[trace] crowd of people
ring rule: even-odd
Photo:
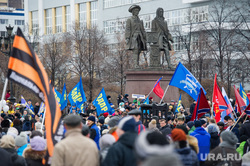
[[[165,165],[172,166],[217,166],[221,165],[236,166],[246,166],[250,165],[250,124],[249,117],[236,114],[236,117],[228,115],[223,118],[220,122],[216,123],[215,119],[210,114],[206,114],[196,121],[190,121],[195,102],[186,110],[184,106],[178,111],[176,111],[176,101],[171,101],[168,105],[168,110],[157,111],[157,115],[153,115],[147,110],[143,110],[139,107],[144,101],[129,101],[129,95],[118,95],[117,104],[112,104],[110,96],[107,96],[109,103],[115,110],[114,114],[105,113],[98,115],[93,104],[87,104],[85,111],[79,111],[75,105],[70,106],[63,114],[64,134],[64,138],[54,146],[53,157],[49,160],[49,164],[53,166],[78,166],[82,165],[91,166],[157,166],[161,166]],[[10,109],[8,112],[1,112],[0,123],[1,121],[0,136],[0,165],[7,166],[15,165],[26,166],[36,166],[43,165],[46,154],[47,147],[46,138],[46,131],[43,124],[43,114],[38,115],[39,107],[39,103],[36,103],[34,108],[31,100],[28,100],[29,110],[26,105],[8,102]],[[150,96],[150,103],[154,103],[153,98]]]

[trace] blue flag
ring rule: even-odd
[[[181,89],[187,93],[195,100],[197,100],[198,97],[200,92],[200,88],[202,88],[204,92],[205,96],[206,95],[206,91],[204,89],[201,85],[191,73],[179,62],[179,63],[171,80],[169,84],[169,85],[177,87]]]
[[[240,95],[246,104],[247,107],[249,104],[249,100],[246,93],[243,88],[240,82],[240,87],[239,91]]]
[[[96,107],[97,113],[98,116],[103,113],[108,112],[111,116],[114,112],[114,109],[112,108],[111,107],[108,101],[105,93],[104,88],[102,88],[101,92],[99,94],[96,99],[92,102],[95,107]]]
[[[38,114],[40,116],[42,112],[43,114],[45,111],[45,106],[44,102],[41,102]]]
[[[24,104],[29,111],[34,115],[35,115],[35,114],[32,109],[28,104],[22,95],[21,96],[21,104]],[[33,107],[32,104],[31,106]]]
[[[175,112],[176,113],[180,112],[180,108],[182,107],[181,100],[181,93],[180,95],[177,106]]]
[[[84,102],[86,102],[86,99],[85,94],[83,88],[82,82],[82,78],[80,76],[80,80],[77,84],[71,91],[68,96],[69,102],[70,100],[71,105],[75,104],[78,109],[79,107],[81,111],[84,111]]]
[[[61,109],[62,111],[67,105],[67,94],[66,85],[64,82],[64,85],[61,97],[60,99]]]
[[[55,95],[55,97],[60,107],[61,107],[60,101],[61,97],[60,91],[59,93],[54,87]]]

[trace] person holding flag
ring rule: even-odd
[[[178,101],[177,106],[174,113],[175,113],[175,114],[180,112],[182,107],[181,100],[181,93]]]
[[[31,101],[29,98],[28,103],[26,101],[22,95],[21,96],[21,104],[25,105],[27,110],[28,110],[28,114],[32,114],[33,117],[35,115],[34,111],[30,108],[33,108],[34,110],[34,108],[31,103]]]

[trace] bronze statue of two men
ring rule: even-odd
[[[125,36],[127,47],[128,50],[132,50],[133,51],[133,55],[134,63],[135,63],[134,68],[139,68],[139,56],[141,52],[147,50],[146,41],[147,43],[146,37],[146,33],[143,25],[143,21],[139,19],[138,15],[140,10],[141,10],[140,6],[136,5],[132,5],[129,9],[128,11],[132,13],[133,16],[127,19],[125,32]],[[152,32],[156,32],[158,40],[156,44],[160,45],[159,46],[160,51],[163,51],[169,68],[171,69],[173,68],[170,59],[169,50],[170,52],[171,48],[170,40],[173,44],[173,40],[171,35],[169,32],[168,28],[167,23],[164,18],[163,15],[164,12],[162,8],[158,8],[156,12],[156,16],[152,22],[152,26],[151,30]]]

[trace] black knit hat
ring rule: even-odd
[[[1,123],[1,127],[4,128],[9,128],[10,126],[10,121],[8,120],[3,120]]]

